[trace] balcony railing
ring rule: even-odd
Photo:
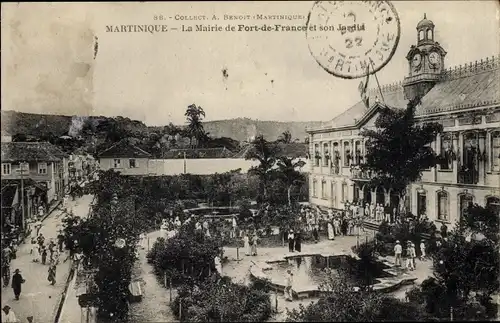
[[[371,173],[371,171],[363,170],[358,167],[352,167],[351,170],[351,177],[352,179],[363,180],[369,180],[372,178]]]
[[[463,168],[458,171],[457,177],[457,182],[460,184],[477,184],[479,179],[479,173],[476,169],[471,169]]]

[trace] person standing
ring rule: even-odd
[[[42,265],[45,265],[46,264],[47,256],[47,249],[43,244],[41,247],[41,261]]]
[[[222,275],[222,267],[221,258],[218,256],[217,256],[214,258],[215,268],[219,274],[220,275]]]
[[[395,266],[402,266],[402,247],[399,240],[397,240],[396,243],[395,247],[394,245],[395,261]]]
[[[291,271],[292,270],[287,270],[287,273],[285,285],[285,297],[286,301],[292,301],[293,299],[292,284],[293,286],[293,275]]]
[[[334,240],[335,234],[335,230],[336,228],[335,223],[336,219],[333,219],[333,223],[332,224],[332,219],[329,218],[327,223],[328,239],[330,240]]]
[[[16,269],[12,278],[12,287],[15,297],[16,300],[20,300],[19,299],[22,289],[22,284],[26,282],[25,281],[21,274],[19,269]]]
[[[300,252],[301,252],[301,231],[300,229],[296,231],[295,238],[295,245],[294,247],[295,251]]]
[[[55,285],[56,281],[56,268],[57,268],[55,264],[53,263],[52,262],[49,266],[48,271],[48,281],[52,284],[50,285]]]
[[[420,245],[420,250],[421,254],[420,259],[423,261],[426,257],[426,252],[425,248],[426,248],[424,241],[425,240],[421,240]]]
[[[288,233],[287,240],[288,242],[289,252],[293,252],[294,250],[295,237],[294,230],[292,229],[290,229]]]
[[[243,238],[244,246],[244,251],[246,256],[250,256],[251,250],[250,244],[249,243],[249,239],[250,241],[249,235],[247,230],[245,230]]]
[[[411,243],[412,242],[408,241],[407,242],[405,245],[405,255],[404,255],[406,259],[406,265],[405,267],[410,270],[413,270],[413,263],[411,255]]]
[[[385,208],[384,206],[385,222],[390,223],[390,208],[391,210],[389,203],[386,203]]]
[[[1,321],[7,323],[19,323],[15,314],[11,309],[12,308],[8,305],[5,305],[2,309],[3,312]]]
[[[313,229],[313,235],[315,243],[318,243],[319,239],[319,226],[318,224],[314,224]]]
[[[411,241],[410,250],[410,256],[413,270],[416,270],[416,247],[414,243],[412,242]]]
[[[232,219],[232,225],[231,238],[235,238],[236,237],[237,227],[237,221],[235,215]]]
[[[63,252],[63,245],[65,238],[64,233],[62,229],[61,228],[58,232],[57,238],[58,242],[58,248],[59,252]]]
[[[257,246],[258,238],[257,231],[255,230],[252,235],[251,238],[251,255],[253,256],[257,256]]]

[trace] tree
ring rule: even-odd
[[[366,162],[362,168],[372,173],[371,186],[381,186],[391,190],[399,195],[399,209],[403,210],[405,203],[407,186],[421,177],[422,170],[435,166],[437,161],[437,156],[430,146],[435,139],[437,134],[442,131],[442,125],[433,122],[418,124],[414,117],[416,108],[421,100],[417,98],[409,101],[406,109],[402,110],[385,107],[380,110],[380,114],[375,123],[377,130],[365,129],[360,134],[368,138]]]
[[[288,129],[281,134],[277,140],[278,143],[283,143],[288,144],[292,142],[292,136],[290,131]]]
[[[259,162],[259,165],[251,167],[248,172],[251,175],[255,175],[259,177],[260,183],[260,192],[264,201],[267,201],[268,198],[267,193],[267,189],[272,176],[272,172],[276,162],[276,156],[278,152],[278,148],[276,144],[268,142],[262,135],[258,135],[251,143],[252,147],[248,150],[246,154],[245,159],[250,160],[255,160]]]
[[[409,321],[415,321],[426,320],[427,316],[418,304],[408,304],[389,296],[365,290],[355,291],[354,286],[348,277],[342,271],[336,275],[332,275],[327,278],[322,288],[324,292],[318,301],[312,303],[307,306],[300,305],[298,310],[295,309],[291,311],[287,310],[288,313],[287,322],[357,322],[394,321],[402,320]]]
[[[435,278],[425,281],[422,285],[422,292],[426,295],[428,309],[436,316],[447,316],[450,306],[457,308],[464,308],[463,315],[468,315],[469,311],[465,310],[473,300],[472,294],[476,294],[482,305],[487,307],[491,305],[489,300],[492,294],[500,291],[499,280],[500,276],[498,270],[500,263],[499,232],[499,219],[492,209],[486,208],[476,205],[471,205],[452,231],[448,235],[447,239],[432,257]],[[446,301],[440,301],[442,294]],[[461,319],[468,319],[466,316]]]
[[[277,175],[284,180],[287,185],[287,191],[288,205],[290,206],[292,205],[291,194],[292,189],[294,186],[304,182],[305,180],[304,174],[297,170],[305,165],[305,162],[301,160],[296,160],[292,158],[285,156],[280,156],[277,161]]]
[[[198,143],[203,140],[206,136],[204,128],[201,120],[205,117],[205,113],[203,109],[195,104],[192,104],[187,107],[185,114],[188,123],[187,132],[190,138],[191,144],[194,137]]]

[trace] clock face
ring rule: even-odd
[[[436,52],[432,52],[431,54],[430,52],[429,58],[429,62],[434,65],[438,65],[440,62],[440,55]]]
[[[421,55],[419,54],[415,54],[413,57],[412,61],[412,65],[415,67],[416,67],[420,66],[422,59]]]

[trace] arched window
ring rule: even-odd
[[[328,166],[329,154],[329,147],[328,143],[324,143],[323,148],[324,152],[323,157],[323,166]]]
[[[314,165],[317,167],[319,167],[320,159],[321,158],[319,148],[320,148],[319,144],[315,144],[314,153]]]
[[[440,169],[443,170],[452,170],[453,166],[453,159],[455,158],[454,154],[454,149],[453,145],[452,134],[450,133],[443,133],[441,136],[441,147],[440,152],[441,150],[440,159]]]
[[[317,197],[317,180],[315,179],[313,180],[312,195],[313,197]]]
[[[424,31],[420,31],[419,34],[419,40],[423,40],[424,36]]]
[[[496,172],[500,172],[500,132],[493,132],[491,136],[491,170]]]
[[[349,142],[344,142],[344,152],[343,165],[344,167],[348,167],[350,164],[351,156],[351,152]]]
[[[495,196],[491,196],[486,199],[486,207],[492,209],[495,214],[500,215],[500,197]]]
[[[322,179],[321,183],[321,187],[322,199],[326,199],[327,197],[326,180]]]
[[[427,38],[428,40],[432,40],[433,39],[432,35],[432,31],[433,30],[429,29],[427,31]]]
[[[355,154],[355,163],[356,165],[360,165],[363,159],[362,152],[362,148],[361,143],[360,141],[356,141],[355,144],[355,150],[354,148]]]
[[[333,207],[337,208],[336,201],[336,184],[333,180],[331,183],[331,196],[333,203]]]
[[[347,201],[348,197],[347,190],[348,192],[348,188],[347,183],[343,183],[342,186],[342,202],[343,202]]]
[[[437,219],[440,220],[444,221],[448,221],[449,217],[449,204],[448,193],[445,191],[439,191],[437,194]]]
[[[459,210],[460,218],[462,218],[462,217],[466,211],[474,202],[474,197],[470,194],[463,194],[459,195]]]

